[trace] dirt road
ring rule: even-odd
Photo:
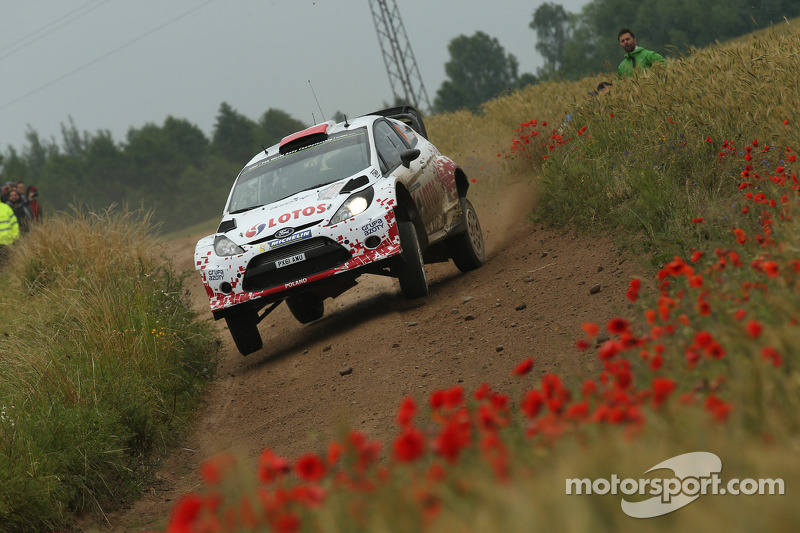
[[[423,404],[433,390],[460,384],[469,392],[485,382],[500,392],[518,392],[509,373],[520,360],[533,356],[537,373],[558,372],[568,381],[582,379],[596,363],[593,354],[575,351],[572,343],[581,335],[580,324],[588,320],[603,323],[628,307],[624,295],[630,278],[641,274],[635,262],[621,255],[609,240],[581,236],[524,222],[533,202],[532,192],[520,186],[503,200],[482,205],[480,198],[473,199],[483,227],[490,258],[480,270],[461,275],[452,263],[429,266],[430,294],[422,300],[408,301],[401,298],[396,280],[364,276],[358,286],[334,301],[327,300],[325,317],[303,327],[282,305],[259,325],[266,344],[262,350],[245,358],[238,354],[222,321],[215,323],[224,344],[224,355],[192,431],[180,448],[166,458],[153,486],[128,509],[108,515],[102,531],[132,531],[159,526],[178,497],[200,485],[196,467],[205,459],[224,450],[255,458],[266,446],[287,457],[320,450],[345,427],[361,430],[387,443],[395,433],[394,415],[401,398],[410,394]],[[200,234],[168,243],[166,250],[180,269],[192,269],[192,251]],[[206,297],[198,276],[191,276],[189,285],[195,307],[210,320]],[[352,373],[339,374],[348,367]]]

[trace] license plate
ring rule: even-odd
[[[284,267],[302,261],[306,259],[305,253],[300,253],[289,257],[278,260],[275,263],[276,268]]]

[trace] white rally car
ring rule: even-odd
[[[232,188],[217,232],[198,241],[195,252],[195,266],[201,275],[215,320],[224,318],[239,351],[245,355],[263,347],[257,324],[283,300],[300,323],[309,323],[324,315],[324,299],[337,296],[355,285],[357,276],[367,273],[397,277],[405,298],[423,297],[429,290],[424,264],[452,259],[461,272],[479,268],[484,262],[484,243],[477,215],[466,195],[470,181],[460,167],[443,155],[426,139],[425,127],[417,110],[407,106],[384,110],[344,122],[329,121],[285,137],[280,143],[259,153],[242,169]]]

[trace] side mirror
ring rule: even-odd
[[[400,154],[402,165],[407,168],[410,168],[410,162],[415,160],[419,157],[421,153],[419,149],[413,148],[415,149],[409,149],[404,151]]]

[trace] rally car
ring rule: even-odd
[[[428,142],[422,117],[414,108],[407,106],[379,111],[343,122],[327,121],[293,134],[253,157],[239,174],[231,190],[217,232],[198,241],[195,252],[195,265],[201,276],[215,320],[225,319],[237,348],[244,356],[263,347],[257,324],[284,300],[295,318],[302,323],[310,323],[324,315],[324,299],[336,297],[355,285],[357,276],[367,273],[397,277],[402,294],[408,298],[424,297],[429,288],[424,264],[452,260],[462,272],[481,267],[485,258],[483,238],[477,215],[466,195],[470,182],[462,169]]]

